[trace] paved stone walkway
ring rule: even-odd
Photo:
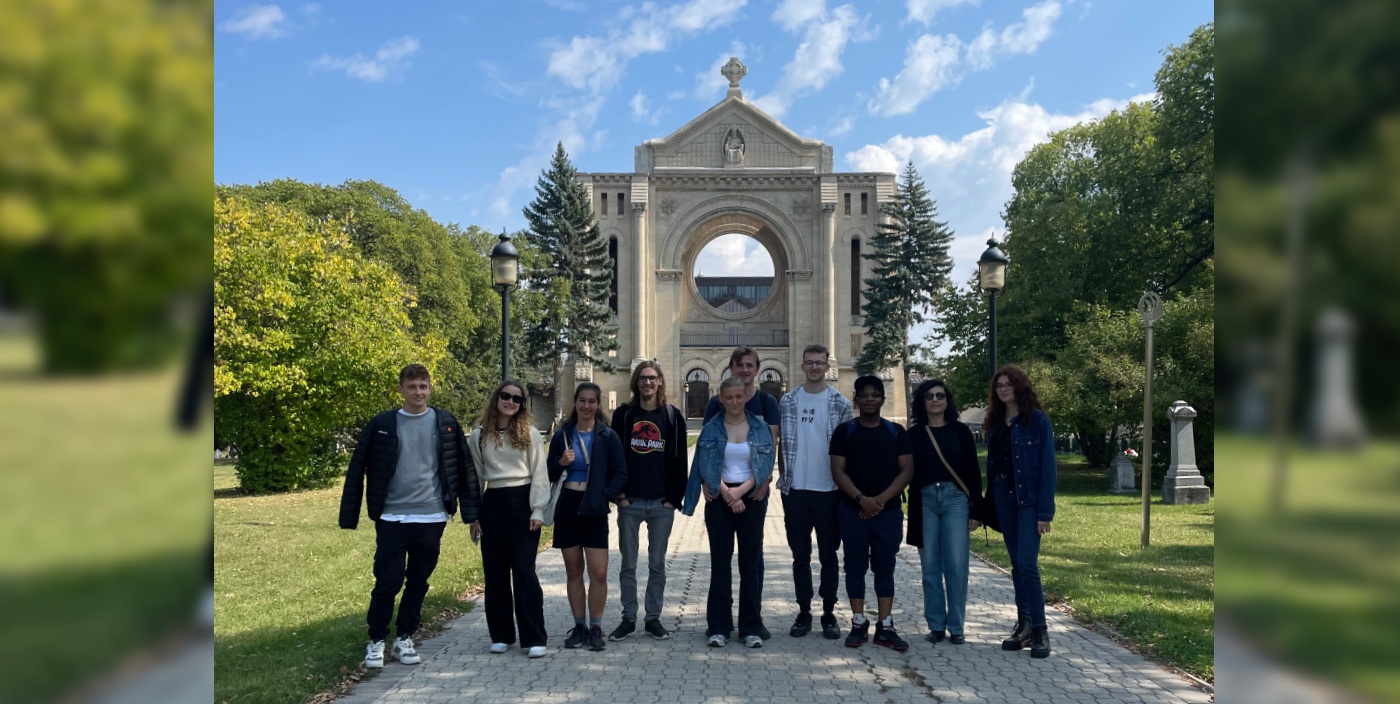
[[[904,544],[898,554],[894,616],[896,627],[912,646],[901,654],[869,643],[858,649],[845,648],[841,640],[825,640],[818,630],[799,640],[786,635],[796,613],[790,555],[783,532],[781,499],[770,500],[765,531],[764,620],[773,636],[761,649],[748,649],[733,641],[721,649],[706,647],[704,609],[710,562],[703,519],[678,515],[669,546],[667,594],[662,622],[674,635],[660,642],[640,632],[599,652],[561,649],[572,622],[566,599],[562,558],[556,549],[540,554],[538,570],[544,590],[550,656],[531,660],[516,646],[504,655],[488,654],[489,641],[480,604],[439,636],[418,645],[424,663],[411,667],[390,661],[381,673],[357,686],[344,704],[434,704],[450,702],[609,702],[623,704],[770,702],[774,704],[833,704],[851,702],[1209,702],[1212,698],[1188,682],[1079,625],[1058,610],[1047,610],[1053,651],[1051,658],[1032,661],[1028,651],[1003,652],[999,641],[1016,621],[1010,577],[975,558],[972,563],[967,616],[967,643],[961,646],[923,641],[922,596],[917,550]],[[612,524],[608,600],[603,630],[609,633],[619,620],[616,525]],[[643,529],[638,592],[645,594],[646,533]],[[843,584],[837,615],[844,629],[850,628]]]

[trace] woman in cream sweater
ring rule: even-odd
[[[490,653],[505,653],[514,642],[518,625],[521,647],[532,659],[547,655],[542,590],[536,574],[536,562],[543,521],[550,494],[543,442],[533,426],[522,384],[504,380],[491,395],[480,425],[472,431],[469,446],[483,491],[480,521],[471,525],[472,540],[480,542],[484,577],[485,614],[491,640]]]

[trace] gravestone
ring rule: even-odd
[[[1117,453],[1109,468],[1110,487],[1108,493],[1117,494],[1134,494],[1138,493],[1135,482],[1137,470],[1132,461],[1125,454]]]
[[[1168,504],[1186,504],[1207,503],[1210,499],[1210,490],[1196,466],[1193,427],[1193,420],[1198,413],[1183,400],[1172,402],[1168,409],[1168,416],[1171,422],[1170,449],[1170,464],[1163,485],[1163,503]]]
[[[1352,346],[1355,333],[1355,325],[1346,313],[1334,308],[1323,313],[1319,318],[1317,329],[1317,369],[1311,413],[1309,437],[1315,445],[1325,448],[1355,448],[1366,440],[1366,431],[1355,398],[1352,370]]]

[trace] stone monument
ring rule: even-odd
[[[1178,400],[1170,405],[1167,412],[1171,423],[1170,450],[1170,464],[1163,483],[1163,503],[1168,504],[1193,504],[1210,502],[1210,492],[1196,464],[1194,443],[1193,422],[1198,413],[1184,401]]]
[[[1314,399],[1309,426],[1309,438],[1315,445],[1325,448],[1355,448],[1366,440],[1366,431],[1355,398],[1352,370],[1352,346],[1356,328],[1350,317],[1338,308],[1326,310],[1319,318],[1317,328],[1317,364]]]
[[[1110,487],[1108,493],[1117,494],[1137,494],[1135,476],[1137,471],[1131,460],[1125,454],[1117,453],[1109,468]]]

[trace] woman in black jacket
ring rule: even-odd
[[[564,481],[554,512],[553,546],[561,550],[566,570],[566,587],[575,625],[565,642],[565,648],[578,648],[586,644],[590,650],[601,651],[606,647],[601,625],[607,590],[609,502],[621,495],[627,476],[621,440],[609,426],[600,406],[601,388],[586,381],[578,386],[574,395],[574,410],[551,440],[546,460],[551,482]],[[586,561],[589,583],[586,592],[583,579]],[[589,622],[585,625],[585,600],[588,606]]]
[[[942,641],[946,631],[950,644],[965,643],[965,611],[969,570],[969,533],[979,527],[983,511],[981,505],[981,473],[971,429],[958,420],[958,413],[950,391],[942,380],[934,379],[922,383],[915,391],[912,401],[913,421],[910,434],[915,470],[910,486],[907,543],[919,548],[924,591],[924,615],[929,631],[926,640],[935,643]]]

